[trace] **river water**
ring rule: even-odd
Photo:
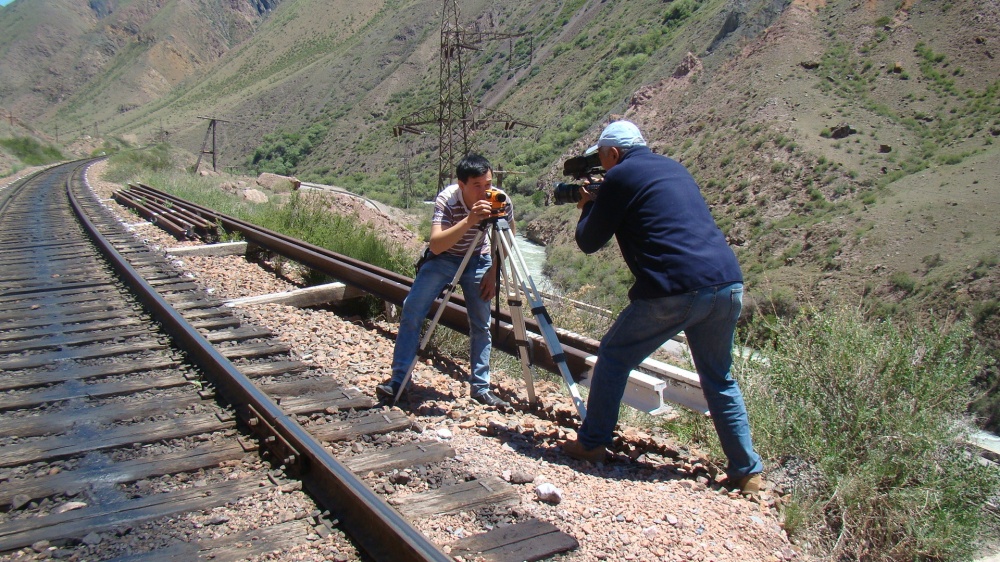
[[[545,247],[532,242],[519,233],[515,233],[515,238],[516,244],[526,264],[529,274],[534,282],[537,289],[544,292],[554,292],[550,279],[543,275],[542,271],[545,259]]]

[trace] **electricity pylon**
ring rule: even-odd
[[[513,54],[513,40],[527,34],[510,34],[479,30],[478,24],[467,28],[460,26],[457,0],[445,0],[442,12],[439,83],[439,102],[437,107],[424,108],[407,116],[394,127],[394,135],[399,136],[403,133],[426,134],[423,126],[436,124],[438,128],[439,170],[437,192],[451,182],[457,160],[472,150],[471,137],[474,131],[495,123],[503,123],[505,131],[518,126],[535,126],[520,121],[505,113],[473,105],[469,95],[469,79],[467,65],[467,51],[478,50],[486,40],[507,39],[511,41],[509,61]]]

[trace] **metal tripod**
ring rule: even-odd
[[[551,356],[564,380],[582,421],[586,416],[586,408],[566,361],[565,353],[554,329],[540,293],[529,273],[512,231],[506,219],[497,217],[484,220],[479,226],[475,239],[467,251],[451,282],[445,286],[434,316],[421,341],[419,347],[393,400],[393,405],[398,401],[408,384],[420,353],[424,351],[468,263],[483,237],[490,233],[492,246],[497,256],[500,275],[507,295],[523,376],[525,380],[529,404],[533,406],[537,402],[528,350],[529,344],[521,307],[522,303],[520,295],[525,294]],[[478,298],[474,295],[467,298]]]

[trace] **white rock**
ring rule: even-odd
[[[57,514],[66,512],[82,508],[87,507],[87,503],[76,501],[71,501],[56,507],[52,512]]]
[[[535,488],[535,492],[536,496],[539,500],[554,504],[559,504],[562,500],[562,491],[550,483],[542,483]]]

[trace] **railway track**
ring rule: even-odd
[[[375,407],[370,398],[297,360],[263,328],[246,325],[167,262],[130,236],[85,187],[81,176],[87,163],[71,163],[40,172],[0,190],[0,471],[0,552],[22,559],[57,557],[93,560],[240,560],[286,553],[290,559],[448,560],[452,557],[415,530],[408,519],[486,508],[495,511],[519,497],[502,479],[462,473],[449,445],[407,432],[413,421],[401,411]],[[538,559],[576,547],[576,540],[544,522],[529,519],[447,546],[451,552],[472,556],[485,550],[492,559]],[[357,474],[398,474],[402,468],[426,475],[427,489],[388,506]],[[330,450],[352,450],[345,464],[332,457]]]

